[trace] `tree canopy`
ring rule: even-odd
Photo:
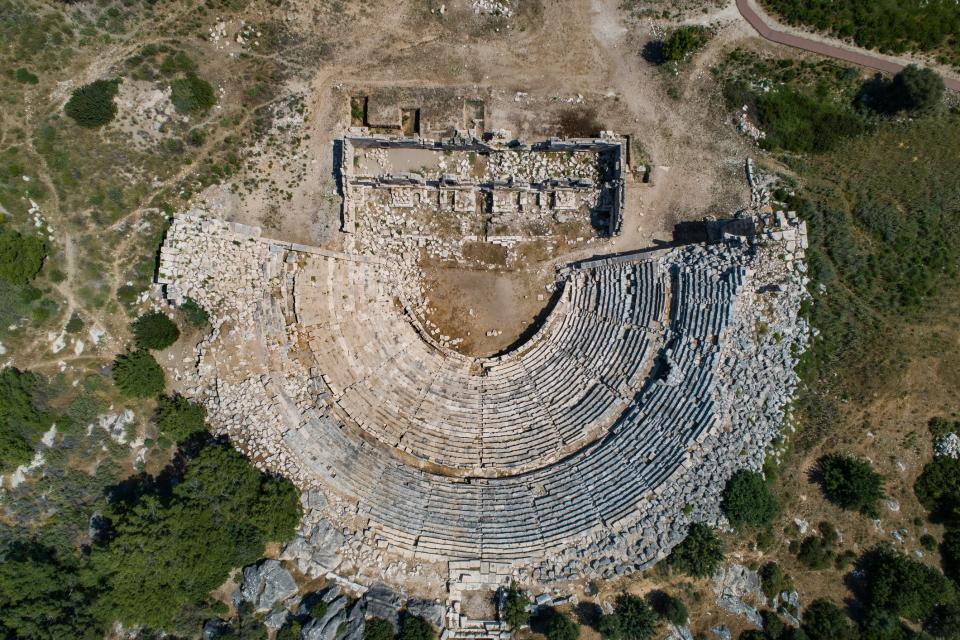
[[[407,615],[401,621],[397,640],[434,640],[436,633],[432,626],[423,617]]]
[[[139,316],[131,325],[131,330],[134,336],[136,344],[139,349],[145,349],[162,350],[174,344],[179,337],[180,333],[175,323],[164,313],[156,311]]]
[[[696,25],[690,25],[676,28],[663,43],[663,57],[666,62],[679,62],[684,60],[692,53],[703,47],[709,39],[709,33],[704,27]]]
[[[165,383],[165,379],[163,371],[150,353],[144,350],[140,350],[118,356],[114,361],[112,369],[113,380],[124,396],[143,398],[154,396],[163,391]]]
[[[865,515],[874,516],[878,513],[877,503],[883,496],[883,478],[873,470],[869,463],[845,454],[833,453],[821,457],[818,461],[818,467],[821,477],[821,483],[824,494],[829,501],[844,509],[859,511]]]
[[[176,442],[182,441],[196,434],[206,432],[206,409],[201,405],[185,398],[179,394],[171,396],[161,396],[158,400],[158,404],[154,419],[161,434],[168,436]]]
[[[393,640],[394,634],[393,626],[385,619],[378,617],[372,617],[366,621],[364,628],[364,640]]]
[[[694,577],[708,577],[714,573],[724,558],[724,551],[722,542],[712,528],[702,523],[692,523],[689,528],[687,536],[681,543],[674,547],[667,559],[669,566]]]
[[[956,589],[945,576],[935,569],[886,547],[878,547],[864,556],[861,564],[865,574],[865,600],[869,607],[876,610],[885,611],[912,621],[920,621],[928,617],[938,604],[951,604],[957,601]]]
[[[507,623],[511,630],[517,630],[525,625],[529,624],[530,615],[526,608],[530,603],[529,599],[519,588],[516,584],[512,584],[507,592],[502,609],[501,614],[502,619]]]
[[[607,621],[606,626],[610,629],[615,630],[616,636],[605,636],[613,639],[630,640],[648,640],[656,634],[658,623],[656,614],[649,604],[640,597],[632,594],[621,594],[617,599],[613,616],[615,621]]]
[[[857,639],[857,633],[850,620],[842,609],[832,602],[824,599],[816,599],[805,610],[803,616],[803,628],[810,640],[853,640]]]
[[[98,80],[75,89],[64,108],[65,113],[79,125],[88,128],[96,128],[108,124],[115,117],[117,109],[114,99],[118,91],[119,80]]]
[[[763,526],[771,523],[779,513],[779,505],[775,497],[771,494],[764,478],[759,472],[742,470],[735,473],[727,483],[722,496],[722,509],[727,518],[734,527],[748,526]]]
[[[548,640],[578,640],[580,633],[580,627],[570,616],[562,612],[554,610],[547,625],[545,634]]]
[[[51,413],[38,407],[36,396],[41,386],[41,378],[30,372],[23,372],[14,368],[4,368],[0,373],[0,472],[6,472],[30,461],[34,454],[34,449],[42,434],[47,431],[54,422],[55,416]]]
[[[112,535],[106,543],[96,546],[91,553],[91,564],[103,587],[95,608],[103,620],[118,620],[128,625],[144,624],[157,629],[168,628],[182,604],[199,601],[225,580],[231,569],[253,563],[262,555],[267,541],[283,541],[292,537],[302,514],[296,489],[288,481],[262,475],[230,446],[216,444],[204,447],[195,458],[188,461],[182,479],[171,489],[162,486],[139,497],[132,506],[117,508],[112,514]]]
[[[928,511],[939,514],[945,514],[954,508],[960,506],[960,460],[945,456],[938,456],[924,466],[923,470],[914,485],[914,491],[919,501]]]
[[[190,72],[183,77],[173,81],[171,99],[177,111],[181,113],[201,113],[206,111],[216,104],[216,95],[211,85],[194,73]]]
[[[24,285],[28,283],[38,274],[42,267],[47,253],[46,243],[42,238],[35,236],[25,236],[18,232],[9,228],[5,225],[0,225],[0,279],[14,285]]]

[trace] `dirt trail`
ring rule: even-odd
[[[750,0],[736,0],[736,5],[743,18],[764,38],[773,42],[841,60],[886,73],[895,74],[904,68],[910,62],[898,62],[890,57],[841,44],[839,41],[822,37],[813,38],[796,35],[797,30],[777,30],[770,26],[771,23],[780,26],[754,2]],[[937,71],[943,76],[944,83],[947,88],[956,91],[960,91],[960,79],[946,75],[945,70],[939,67]]]

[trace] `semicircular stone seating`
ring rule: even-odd
[[[562,295],[542,328],[520,348],[500,357],[471,359],[428,342],[403,311],[390,286],[378,277],[377,267],[320,256],[308,256],[298,271],[294,294],[298,322],[308,337],[311,349],[340,416],[357,424],[372,436],[423,461],[478,475],[498,475],[540,467],[581,446],[605,432],[630,404],[652,363],[652,355],[663,332],[667,276],[657,259],[573,271],[563,285]]]
[[[499,362],[504,377],[514,374],[526,390],[548,389],[548,382],[533,375],[542,359],[557,358],[556,372],[568,366],[587,379],[603,382],[617,406],[617,415],[602,436],[561,458],[525,472],[499,477],[449,477],[384,455],[380,447],[348,434],[339,414],[312,409],[302,427],[286,432],[284,439],[314,477],[343,494],[354,497],[381,547],[427,559],[476,558],[520,562],[547,554],[572,539],[625,523],[675,478],[687,471],[684,465],[718,420],[714,391],[722,332],[731,320],[746,272],[735,256],[718,249],[687,248],[652,255],[602,260],[570,270],[564,295],[547,325],[531,344]],[[311,324],[311,346],[319,362],[367,362],[363,377],[350,377],[344,370],[323,372],[340,404],[357,385],[369,390],[347,402],[352,411],[361,406],[371,422],[358,425],[381,440],[414,443],[434,455],[428,445],[449,437],[438,429],[455,424],[470,425],[465,408],[462,423],[444,422],[416,440],[382,422],[374,429],[371,421],[400,416],[412,430],[438,375],[471,377],[446,363],[446,359],[429,360],[422,339],[385,320],[381,304],[389,304],[389,294],[358,275],[352,294],[337,295],[337,260],[323,260],[300,273],[319,285],[313,290],[330,305],[315,319],[299,318]],[[514,415],[544,416],[531,430],[515,430],[518,460],[542,439],[564,437],[553,429],[562,415],[575,424],[577,410],[590,411],[593,400],[573,373],[550,400],[514,411]],[[481,376],[473,388],[434,395],[437,416],[445,416],[446,407],[488,406]],[[378,381],[397,379],[414,389],[421,383],[417,404]],[[340,335],[346,323],[364,327],[367,343],[348,341]],[[670,317],[660,331],[659,354],[651,353],[652,336],[666,304]],[[636,393],[629,394],[645,363],[656,356],[656,363]],[[466,452],[482,451],[487,441],[463,437]],[[383,406],[393,403],[386,415],[373,412],[380,392]],[[498,441],[497,451],[510,455],[514,449]],[[377,305],[357,305],[362,295]],[[564,390],[577,402],[563,403]],[[625,329],[635,329],[635,338],[625,338]],[[340,336],[324,343],[322,335]]]

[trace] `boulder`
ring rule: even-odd
[[[378,617],[387,620],[397,631],[399,628],[399,610],[401,609],[402,601],[400,594],[381,583],[374,583],[364,596],[367,618]]]
[[[316,577],[335,570],[339,565],[341,561],[338,551],[345,541],[345,536],[325,519],[321,519],[311,530],[307,536],[297,535],[282,551],[280,558],[294,563],[299,571],[305,575]]]
[[[413,616],[421,617],[438,629],[443,628],[444,617],[446,612],[445,605],[437,601],[422,599],[411,599],[407,601],[406,609],[407,613]]]
[[[216,640],[233,632],[232,629],[228,621],[219,618],[215,618],[205,622],[203,626],[202,635],[203,640]]]
[[[257,564],[246,567],[243,571],[243,579],[239,593],[241,598],[253,604],[256,612],[269,612],[276,605],[297,593],[297,586],[290,572],[286,570],[278,560],[267,559]]]

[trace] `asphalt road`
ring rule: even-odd
[[[891,74],[896,74],[905,66],[882,57],[860,50],[844,48],[776,30],[770,27],[763,18],[750,4],[748,0],[736,0],[736,4],[740,13],[755,30],[766,40],[841,60],[872,69]],[[943,76],[944,83],[947,88],[956,91],[960,91],[960,80]]]

